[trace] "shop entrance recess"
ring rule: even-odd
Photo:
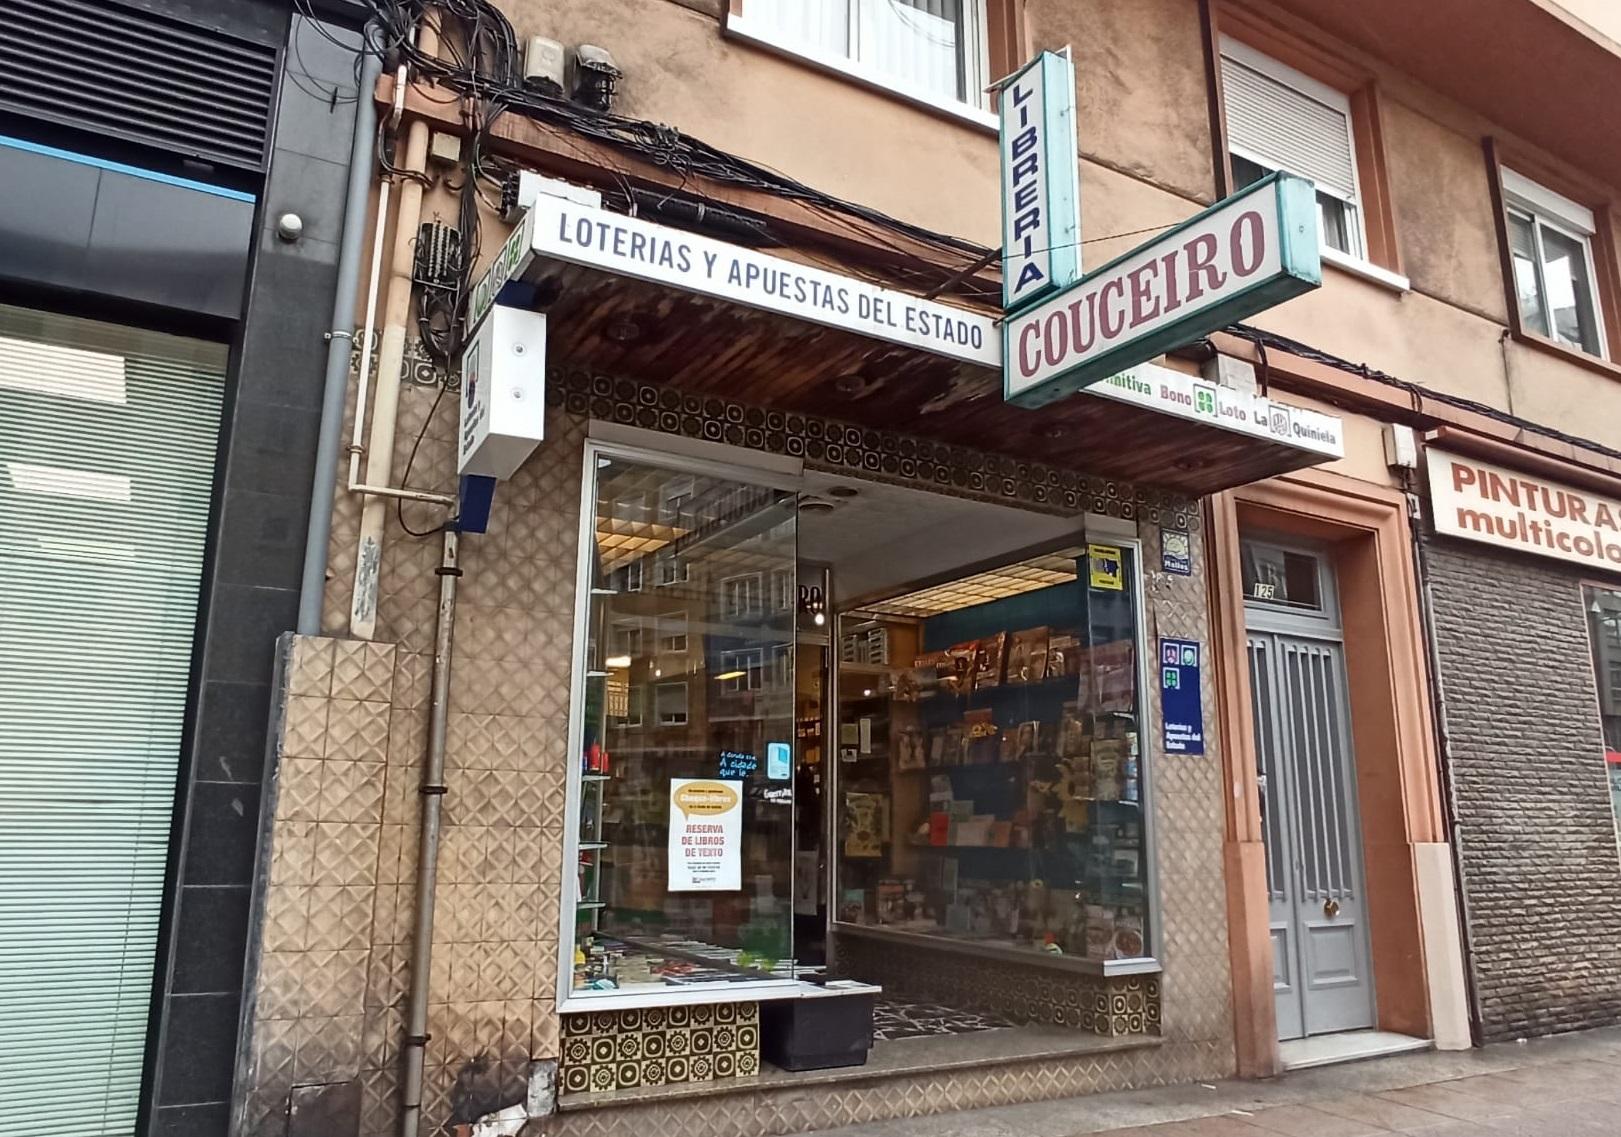
[[[1266,860],[1278,1032],[1282,1040],[1372,1027],[1374,1014],[1367,903],[1341,626],[1331,564],[1320,552],[1246,539],[1242,546],[1248,651]]]

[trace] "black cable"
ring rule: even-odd
[[[400,486],[406,489],[413,464],[427,431],[448,388],[446,383],[440,382],[434,400],[412,445],[403,471],[400,478]],[[415,538],[423,538],[436,535],[444,526],[435,526],[419,532],[406,523],[403,513],[405,498],[396,498],[396,511],[397,521],[402,531]]]

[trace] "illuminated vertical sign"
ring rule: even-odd
[[[1000,146],[1003,229],[1003,308],[1012,312],[1075,282],[1080,272],[1078,171],[1074,68],[1068,55],[1047,51],[1003,83],[1000,95]]]

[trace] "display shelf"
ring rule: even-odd
[[[586,773],[581,775],[581,781],[588,783],[597,783],[606,782],[612,780],[612,775],[596,773]]]

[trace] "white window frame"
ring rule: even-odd
[[[646,638],[646,622],[638,618],[621,617],[613,620],[611,625],[610,648],[609,655],[625,655],[635,659],[645,654]]]
[[[794,682],[794,646],[791,642],[773,645],[767,685],[776,688],[792,689]]]
[[[1347,234],[1351,249],[1344,252],[1322,245],[1323,258],[1333,263],[1348,262],[1350,266],[1370,265],[1366,258],[1367,245],[1364,201],[1361,192],[1361,173],[1357,159],[1354,117],[1348,95],[1287,65],[1246,44],[1224,35],[1220,41],[1220,54],[1342,114],[1345,120],[1354,193],[1347,195],[1331,187],[1317,185],[1317,190],[1347,205],[1348,219]],[[1228,141],[1228,151],[1271,172],[1282,168],[1274,159]]]
[[[1609,360],[1608,341],[1593,245],[1597,232],[1597,218],[1593,211],[1507,167],[1500,167],[1501,185],[1505,210],[1529,218],[1531,223],[1539,301],[1543,304],[1548,331],[1546,338],[1568,348],[1605,360]],[[1582,245],[1588,280],[1592,319],[1597,343],[1595,352],[1559,339],[1554,329],[1545,276],[1546,258],[1543,249],[1541,230],[1543,225]],[[1504,249],[1508,259],[1503,268],[1518,293],[1513,274],[1513,251],[1511,244]]]
[[[777,612],[790,611],[794,608],[797,598],[795,570],[786,568],[771,569],[769,589],[772,610]]]
[[[624,574],[624,592],[633,593],[642,591],[645,580],[645,572],[644,561],[639,556],[621,567]]]
[[[990,75],[987,27],[990,0],[962,0],[964,12],[962,50],[966,99],[949,99],[935,92],[889,75],[870,64],[793,40],[759,19],[748,16],[748,0],[743,0],[742,12],[727,11],[723,28],[726,35],[758,46],[912,103],[965,121],[993,132],[999,128],[998,116],[992,111],[985,89],[997,77]],[[850,0],[851,43],[856,41],[857,5],[864,0]]]
[[[659,520],[666,524],[680,520],[685,510],[692,504],[695,490],[695,479],[689,477],[666,482],[662,488],[659,507]]]
[[[661,655],[685,655],[689,650],[690,643],[689,618],[685,612],[662,613],[656,617],[655,630],[657,653]],[[679,632],[669,630],[679,626]]]
[[[653,686],[653,710],[656,725],[663,727],[686,726],[690,721],[690,693],[688,683],[684,680],[657,682]],[[680,688],[682,710],[677,714],[666,715],[659,702],[659,692],[665,690],[674,690]]]
[[[716,673],[722,675],[740,671],[741,675],[719,681],[723,691],[730,693],[760,690],[764,684],[764,652],[758,648],[723,650],[719,657],[719,666]]]
[[[736,619],[760,615],[764,609],[764,583],[761,572],[752,572],[722,578],[720,582],[720,606],[723,619]],[[732,586],[741,583],[744,602],[753,601],[748,607],[739,606],[735,601],[737,591]],[[747,583],[752,581],[752,598],[747,594],[751,591]]]
[[[646,715],[648,692],[648,685],[633,683],[629,685],[626,697],[626,714],[622,716],[618,726],[627,729],[638,729],[643,727]]]
[[[685,558],[671,552],[655,553],[655,586],[665,587],[686,583],[689,579],[689,566]]]

